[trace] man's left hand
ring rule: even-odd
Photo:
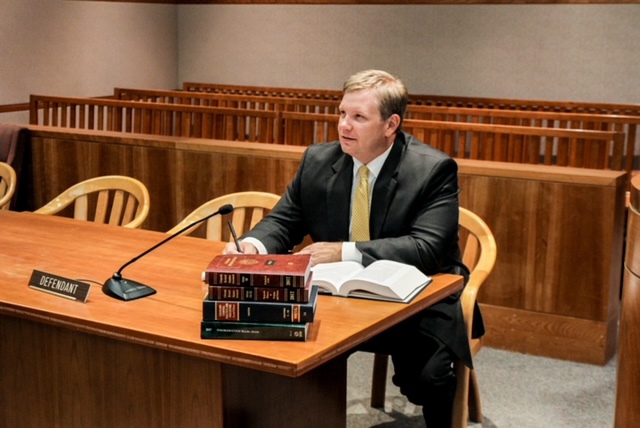
[[[312,266],[321,263],[337,262],[342,260],[342,242],[318,242],[308,245],[301,250],[296,254],[311,254],[311,262]]]

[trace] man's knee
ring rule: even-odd
[[[401,356],[393,355],[392,359],[394,363],[394,375],[392,379],[394,383],[411,402],[418,405],[423,405],[434,400],[452,400],[456,390],[456,378],[453,366],[452,354],[447,347],[440,343],[436,343],[426,354],[419,355],[415,354]]]
[[[452,359],[450,353],[445,352],[443,353],[438,353],[428,360],[420,375],[421,382],[427,387],[441,390],[442,389],[446,389],[455,388],[456,383],[454,378],[456,378]]]

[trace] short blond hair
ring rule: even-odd
[[[383,120],[387,119],[394,114],[399,114],[402,123],[407,107],[408,101],[408,92],[401,80],[387,72],[380,70],[366,70],[357,73],[348,78],[343,85],[343,93],[356,92],[356,91],[372,89],[377,93],[380,111]]]

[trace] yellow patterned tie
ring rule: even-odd
[[[364,164],[358,169],[359,182],[355,193],[352,211],[352,241],[366,241],[370,240],[369,227],[369,182],[368,178],[369,172],[368,168]]]

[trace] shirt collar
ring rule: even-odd
[[[367,168],[369,169],[370,174],[374,177],[378,176],[385,162],[388,157],[392,147],[394,147],[392,143],[387,150],[367,164]],[[364,164],[353,157],[354,167],[354,175],[357,174],[358,169]]]

